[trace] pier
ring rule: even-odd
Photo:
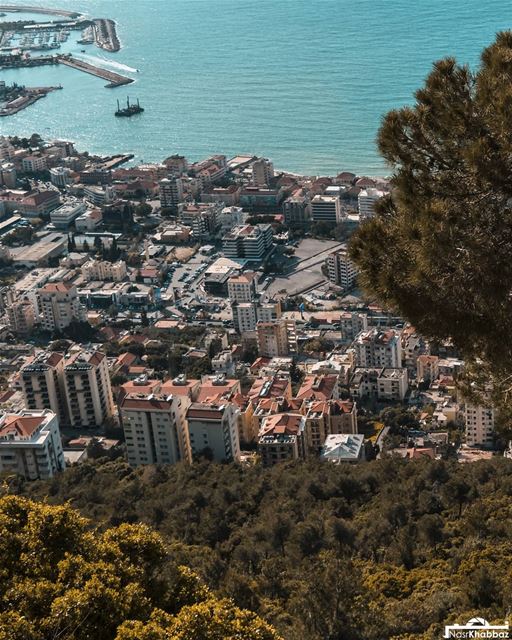
[[[132,83],[133,79],[99,67],[93,65],[89,63],[72,57],[68,55],[59,55],[57,57],[58,63],[65,65],[101,78],[108,81],[107,88],[113,88]]]
[[[80,12],[46,8],[38,6],[24,5],[13,5],[8,4],[4,5],[0,5],[0,12],[6,12],[21,13],[25,12],[30,13],[36,13],[50,15],[62,16],[70,18],[77,18],[82,15]]]

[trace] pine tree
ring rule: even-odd
[[[506,402],[512,379],[512,334],[509,327],[512,314],[512,199],[512,122],[510,118],[512,103],[512,32],[498,33],[495,43],[483,51],[481,64],[476,73],[449,58],[436,62],[422,89],[417,92],[414,106],[392,111],[385,117],[378,136],[379,150],[394,170],[392,195],[379,202],[377,216],[361,226],[351,242],[351,255],[361,270],[361,283],[385,305],[400,312],[426,336],[452,340],[471,364],[477,361],[486,381],[492,378],[496,399]]]

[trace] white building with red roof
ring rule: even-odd
[[[29,480],[44,479],[52,478],[57,472],[65,470],[65,463],[57,416],[51,410],[41,411],[24,411],[14,414],[5,414],[0,417],[0,473],[7,473],[18,474]]]

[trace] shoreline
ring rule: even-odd
[[[0,108],[0,117],[8,117],[14,115],[35,103],[42,98],[46,97],[51,92],[62,89],[62,86],[52,86],[50,87],[26,88],[27,95],[22,95],[8,103],[2,108]],[[14,103],[18,103],[13,106],[8,106]]]

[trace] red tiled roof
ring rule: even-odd
[[[338,379],[336,375],[330,375],[316,376],[306,376],[297,394],[298,398],[306,399],[327,400],[331,400]]]
[[[219,395],[223,395],[227,392],[233,391],[235,387],[239,386],[239,381],[235,379],[227,379],[224,384],[218,384],[204,383],[202,384],[197,398],[197,402],[202,402],[211,397],[215,397]]]
[[[300,431],[300,426],[304,417],[300,414],[286,413],[282,413],[265,418],[259,433],[260,438],[262,436],[276,434],[297,435]]]
[[[12,434],[16,436],[25,437],[31,436],[45,421],[45,416],[30,417],[26,416],[11,415],[7,415],[4,422],[0,427],[0,436],[5,436]]]
[[[73,288],[73,285],[65,282],[59,282],[57,283],[48,283],[41,288],[40,291],[47,292],[61,292],[65,293],[69,291]]]

